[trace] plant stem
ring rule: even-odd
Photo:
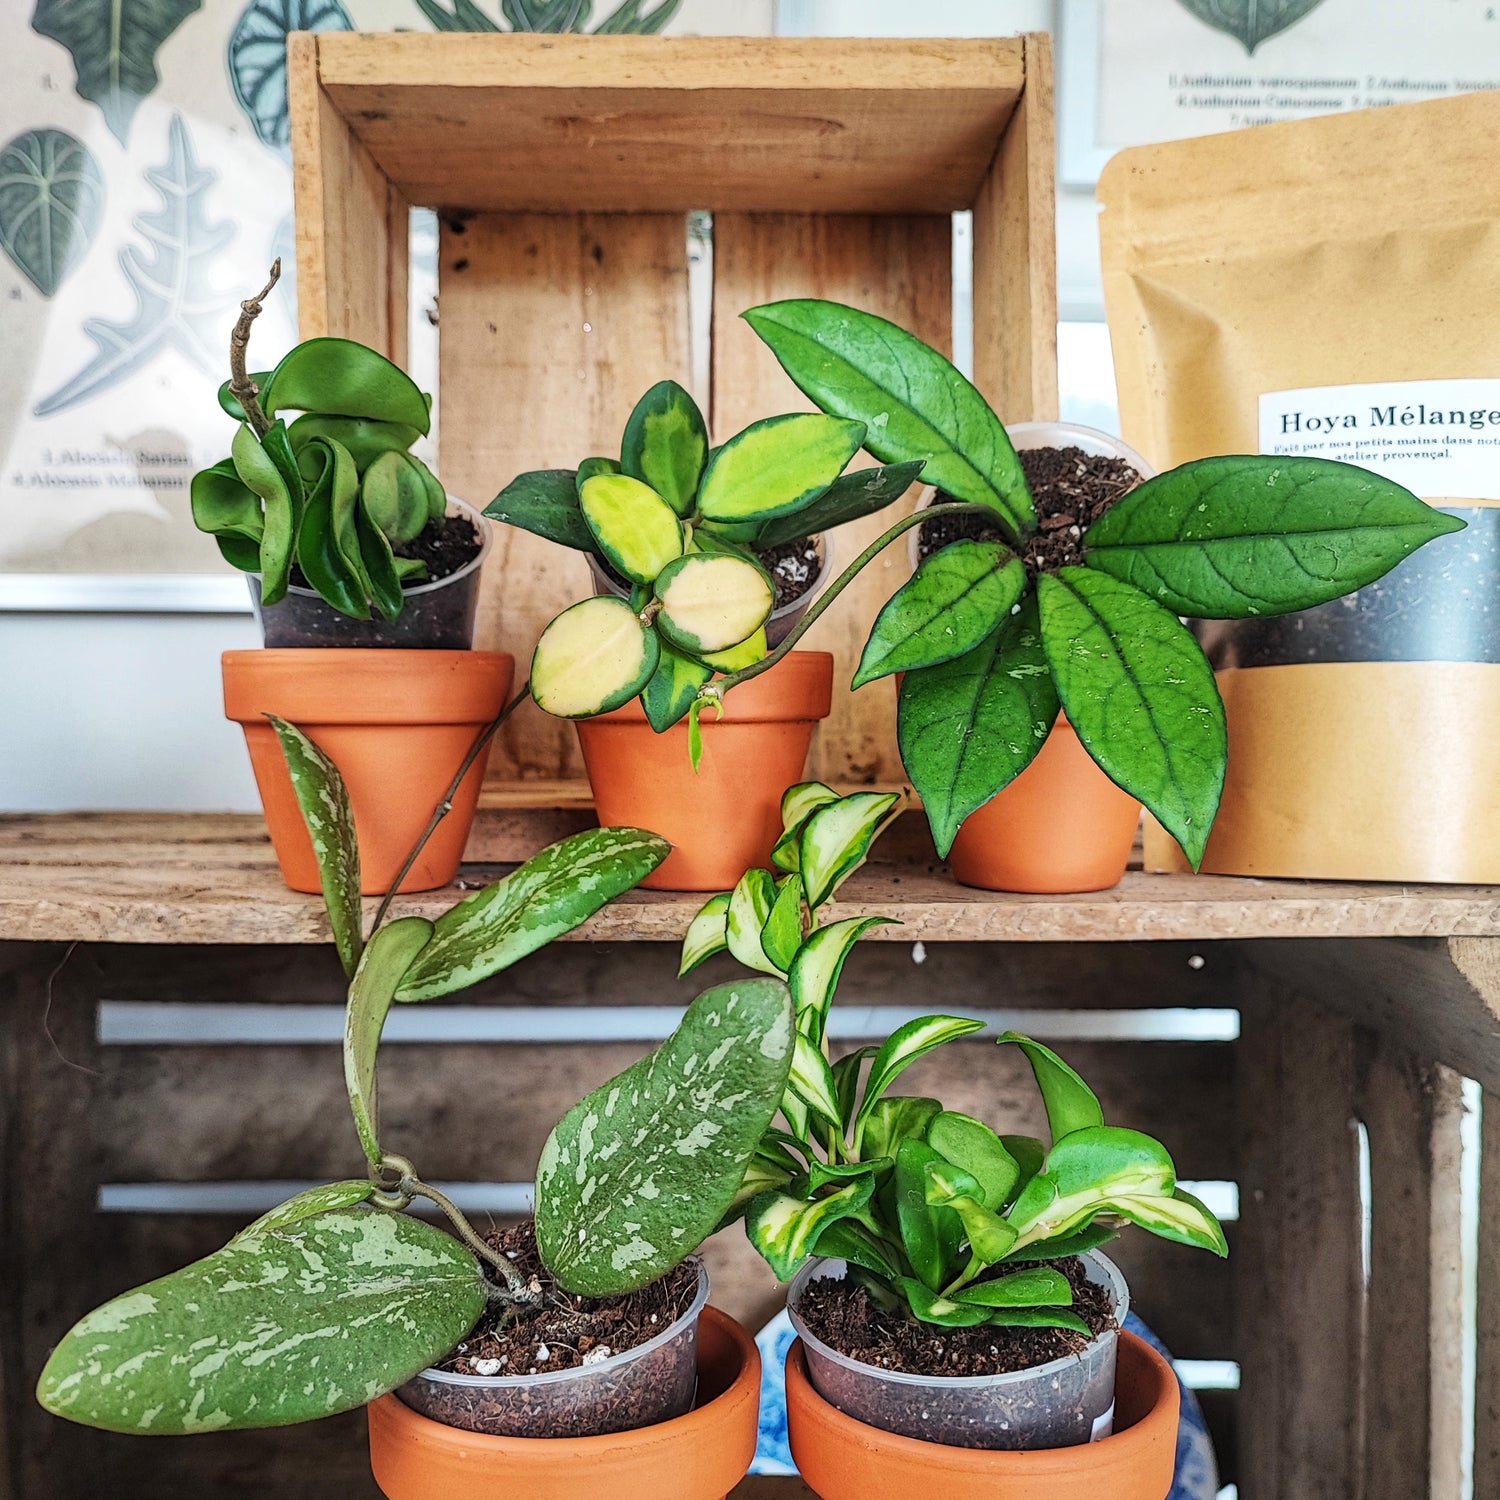
[[[452,811],[453,801],[468,773],[500,728],[517,708],[531,695],[529,678],[514,697],[481,732],[467,754],[424,830],[411,850],[377,909],[371,929],[370,936],[382,925],[401,886],[442,821]]]
[[[933,518],[925,508],[901,519],[862,551],[814,603],[776,648],[758,662],[704,685],[697,694],[700,701],[711,701],[721,697],[734,687],[771,669],[783,659],[857,575],[889,544],[911,528]],[[994,507],[985,504],[964,502],[943,505],[943,516],[970,515],[998,516]]]
[[[513,1263],[501,1253],[495,1251],[479,1236],[462,1212],[446,1194],[414,1177],[408,1177],[403,1184],[413,1195],[425,1197],[439,1206],[449,1218],[455,1230],[468,1248],[500,1272],[508,1290],[508,1301],[533,1304],[540,1302],[540,1294],[531,1288]]]
[[[978,1257],[971,1254],[968,1264],[962,1272],[946,1287],[942,1289],[941,1296],[950,1297],[970,1281],[983,1267]]]
[[[279,256],[272,265],[268,282],[258,295],[241,303],[241,313],[231,334],[230,349],[231,378],[228,388],[244,410],[248,422],[257,437],[263,438],[271,424],[258,400],[259,388],[247,373],[247,351],[252,324],[263,308],[263,303],[280,280],[281,262]]]

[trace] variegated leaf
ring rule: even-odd
[[[1005,1259],[1036,1260],[1057,1260],[1085,1254],[1119,1237],[1119,1230],[1111,1224],[1091,1223],[1076,1231],[1050,1239],[1034,1242],[1018,1251],[1013,1248]]]
[[[647,484],[625,474],[599,474],[579,485],[580,510],[602,553],[621,575],[635,583],[650,584],[672,560],[682,557],[685,539],[681,522],[671,506]]]
[[[680,384],[666,379],[651,387],[634,407],[622,438],[622,465],[626,473],[647,484],[668,503],[679,517],[691,515],[698,485],[709,452],[705,420],[689,393]]]
[[[821,1043],[826,1029],[826,1019],[846,958],[860,936],[872,926],[896,923],[897,919],[885,917],[862,917],[844,919],[817,930],[801,945],[792,962],[788,977],[797,1012],[799,1029],[816,1043]]]
[[[730,951],[740,963],[764,973],[781,977],[781,972],[764,951],[762,943],[762,930],[770,915],[776,895],[774,878],[766,870],[755,868],[746,871],[730,895],[727,917],[727,938]]]
[[[795,1037],[793,1061],[788,1086],[812,1111],[837,1131],[844,1127],[838,1104],[837,1091],[830,1066],[824,1054],[799,1031]]]
[[[768,1153],[762,1148],[752,1157],[741,1183],[717,1227],[721,1230],[743,1216],[750,1202],[768,1191],[777,1191],[785,1187],[797,1174],[795,1168],[790,1168],[778,1156]]]
[[[865,437],[864,423],[815,413],[778,416],[758,421],[727,441],[709,457],[698,493],[697,508],[706,519],[729,523],[764,520],[798,510],[827,490],[859,449]]]
[[[772,861],[779,868],[790,873],[799,870],[798,842],[802,825],[811,814],[820,808],[839,799],[838,793],[820,782],[794,784],[783,794],[781,805],[783,832],[773,850]]]
[[[907,1300],[914,1315],[923,1322],[948,1327],[975,1327],[990,1320],[988,1310],[969,1306],[930,1289],[917,1279],[910,1277],[900,1277],[897,1284]]]
[[[761,946],[776,971],[785,978],[797,955],[803,938],[803,889],[800,875],[789,874],[776,884],[776,896],[761,932]]]
[[[351,1179],[307,1189],[262,1215],[234,1236],[231,1243],[273,1231],[288,1228],[316,1215],[361,1204],[367,1201],[375,1190],[375,1184],[368,1179]]]
[[[1072,1288],[1066,1277],[1053,1268],[1040,1266],[1015,1272],[963,1288],[953,1294],[955,1300],[969,1305],[997,1308],[1067,1306],[1073,1302]]]
[[[705,961],[728,947],[727,916],[732,892],[723,892],[710,897],[690,924],[682,945],[678,978],[685,977]]]
[[[318,861],[323,894],[337,950],[347,976],[353,977],[363,948],[360,863],[354,821],[345,783],[335,763],[302,731],[282,718],[267,714],[282,747],[302,814]]]
[[[933,1119],[943,1111],[938,1100],[917,1096],[889,1096],[876,1102],[864,1118],[860,1140],[862,1159],[894,1157],[902,1142],[911,1139],[925,1143],[927,1132]]]
[[[783,1282],[791,1279],[815,1250],[826,1228],[862,1210],[873,1194],[873,1177],[861,1175],[834,1192],[812,1201],[781,1192],[769,1193],[752,1202],[746,1216],[747,1237]]]
[[[654,1280],[695,1250],[727,1213],[784,1092],[791,1061],[794,1030],[790,994],[780,980],[756,979],[711,989],[693,1001],[676,1032],[655,1050],[574,1106],[552,1132],[542,1151],[536,1182],[536,1233],[544,1261],[565,1290],[591,1296],[620,1295]]]
[[[656,579],[656,595],[661,607],[655,623],[668,643],[687,654],[700,657],[722,652],[750,638],[765,624],[774,603],[774,589],[769,576],[757,563],[727,555],[692,553],[670,562]]]
[[[1221,1257],[1228,1257],[1228,1247],[1222,1228],[1214,1215],[1200,1200],[1180,1188],[1175,1188],[1171,1198],[1156,1196],[1119,1196],[1110,1201],[1109,1210],[1164,1238],[1211,1251]]]
[[[984,1029],[984,1023],[976,1020],[943,1015],[919,1017],[899,1027],[882,1045],[873,1062],[857,1120],[856,1145],[860,1139],[859,1131],[874,1105],[906,1067],[937,1047]]]
[[[932,1121],[927,1134],[927,1142],[948,1161],[968,1172],[981,1188],[981,1202],[997,1212],[1002,1209],[1019,1183],[1021,1169],[996,1133],[982,1122],[960,1113],[946,1111]]]
[[[1104,1125],[1102,1106],[1093,1092],[1077,1072],[1052,1050],[1014,1031],[1008,1031],[997,1040],[999,1045],[1014,1044],[1020,1046],[1030,1063],[1047,1112],[1050,1132],[1055,1143],[1075,1130]]]
[[[851,1120],[854,1115],[863,1063],[879,1049],[873,1045],[867,1045],[845,1055],[833,1063],[831,1072],[841,1121]],[[820,1044],[821,1038],[810,1038],[816,1044]],[[801,1030],[801,1019],[799,1015],[799,1030]]]
[[[902,800],[901,793],[856,793],[815,810],[803,824],[799,838],[799,868],[804,880],[808,905],[814,911],[833,896],[838,886],[863,863],[883,823]]]
[[[201,1261],[114,1299],[82,1319],[64,1336],[43,1369],[37,1397],[46,1410],[84,1424],[125,1433],[187,1433],[278,1426],[317,1418],[365,1405],[439,1359],[472,1327],[487,1298],[475,1258],[450,1235],[409,1216],[356,1208],[320,1214],[288,1226],[243,1235]]]
[[[546,712],[561,718],[589,718],[619,708],[647,686],[660,663],[660,643],[655,631],[644,625],[629,602],[610,596],[595,596],[573,605],[554,618],[542,632],[534,652],[529,680],[534,701]]]
[[[500,971],[577,926],[656,869],[671,851],[671,845],[655,833],[633,828],[590,829],[551,845],[502,879],[463,899],[436,920],[434,937],[407,972],[396,994],[397,1001],[422,1001],[455,992]]]

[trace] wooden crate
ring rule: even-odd
[[[439,468],[449,488],[483,506],[515,473],[615,451],[633,401],[657,378],[691,382],[695,333],[709,342],[710,389],[698,392],[717,441],[757,418],[806,405],[738,313],[768,299],[809,294],[851,302],[890,317],[945,350],[951,345],[952,212],[973,209],[974,379],[1007,421],[1056,416],[1053,101],[1048,37],[956,41],[338,34],[294,35],[290,49],[301,334],[357,337],[404,362],[408,321],[407,222],[412,205],[439,210]],[[484,585],[479,642],[527,657],[548,618],[590,589],[583,558],[542,540],[503,528]],[[837,783],[900,779],[890,681],[837,697],[814,751],[812,772]],[[509,726],[491,761],[491,784],[535,782],[531,802],[565,801],[582,768],[573,726],[528,710]],[[807,646],[835,651],[846,683],[874,613],[908,570],[900,543],[809,636]],[[709,328],[695,330],[690,312],[687,213],[713,213],[712,312]],[[845,560],[889,523],[891,512],[839,532]]]

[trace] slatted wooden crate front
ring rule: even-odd
[[[516,473],[615,452],[634,399],[658,378],[693,383],[687,213],[713,213],[710,389],[700,392],[716,442],[758,418],[806,404],[738,315],[764,300],[809,294],[850,302],[892,318],[945,350],[951,346],[952,212],[973,209],[974,378],[1007,421],[1056,416],[1056,318],[1051,60],[1047,37],[952,41],[312,34],[293,36],[290,52],[301,334],[358,337],[404,362],[408,313],[407,223],[412,205],[439,210],[439,467],[448,488],[482,506]],[[590,590],[581,556],[506,529],[486,570],[479,643],[527,656],[550,615]],[[890,682],[837,697],[814,752],[814,773],[837,782],[899,779]],[[491,783],[556,783],[582,775],[573,727],[530,711],[515,718],[491,760]],[[846,683],[872,616],[907,570],[899,543],[806,640],[836,653]],[[851,525],[839,534],[845,560],[889,523],[889,516]]]

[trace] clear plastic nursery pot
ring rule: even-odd
[[[933,1377],[881,1369],[852,1358],[828,1346],[809,1330],[799,1312],[800,1298],[811,1280],[844,1277],[845,1263],[834,1260],[811,1261],[793,1281],[787,1302],[791,1320],[801,1340],[808,1377],[823,1400],[863,1424],[930,1444],[996,1450],[1044,1450],[1087,1444],[1110,1435],[1114,1417],[1117,1332],[1109,1329],[1080,1353],[1029,1369],[993,1376]],[[1090,1281],[1106,1289],[1118,1322],[1128,1312],[1128,1289],[1118,1269],[1105,1257],[1093,1251],[1083,1257]]]
[[[700,1318],[709,1297],[709,1276],[701,1261],[694,1260],[699,1280],[692,1305],[670,1325],[644,1344],[581,1368],[518,1376],[462,1375],[429,1368],[398,1389],[397,1396],[413,1410],[442,1423],[469,1431],[515,1437],[593,1436],[655,1425],[681,1416],[692,1407],[697,1381],[697,1349]]]
[[[999,794],[964,820],[950,852],[949,865],[958,882],[981,889],[1056,894],[1108,889],[1118,884],[1125,872],[1140,820],[1140,803],[1113,783],[1089,756],[1070,725],[1061,716],[1035,760]],[[1123,459],[1146,480],[1155,472],[1135,450],[1113,436],[1078,424],[1042,422],[1017,424],[1007,429],[1017,451],[1074,447],[1087,454]],[[912,531],[912,565],[920,560],[918,537],[922,527]],[[931,504],[931,491],[922,503]]]
[[[710,708],[700,718],[703,752],[698,772],[692,768],[686,719],[660,735],[653,731],[637,698],[622,708],[576,724],[601,826],[649,828],[674,844],[674,852],[641,885],[656,889],[714,892],[732,888],[747,867],[769,865],[772,848],[782,831],[780,800],[785,788],[801,780],[815,725],[831,711],[833,662],[831,653],[793,651],[769,670],[728,692],[721,721]]]
[[[371,1462],[375,1480],[388,1500],[461,1500],[493,1494],[540,1500],[723,1500],[746,1473],[755,1451],[759,1416],[760,1361],[753,1339],[737,1322],[710,1306],[702,1311],[697,1342],[697,1398],[692,1410],[670,1420],[625,1432],[583,1437],[510,1437],[470,1432],[431,1421],[391,1394],[369,1407]]]
[[[267,608],[261,604],[261,577],[251,574],[248,579],[253,606],[267,649],[332,648],[466,650],[472,646],[482,566],[491,546],[492,530],[487,519],[467,503],[449,496],[447,514],[464,516],[474,527],[480,541],[479,552],[461,568],[446,577],[403,589],[404,606],[396,621],[387,621],[377,613],[367,622],[342,614],[309,587],[291,585],[282,601]]]

